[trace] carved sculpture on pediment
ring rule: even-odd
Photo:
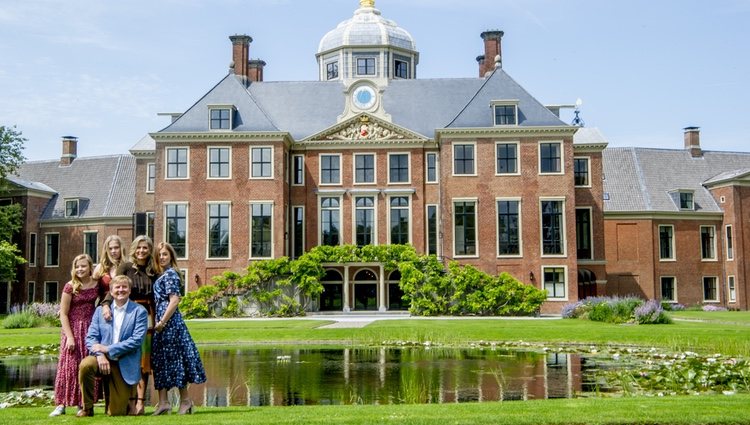
[[[326,140],[377,140],[404,139],[403,135],[398,134],[391,130],[381,125],[377,122],[371,122],[367,116],[362,116],[358,122],[352,122],[346,127],[333,134],[326,136]]]

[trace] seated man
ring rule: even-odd
[[[129,300],[132,281],[126,276],[122,275],[114,277],[110,284],[110,293],[114,302],[112,310],[113,320],[104,320],[101,306],[96,309],[86,337],[86,344],[90,355],[83,359],[79,368],[79,382],[82,394],[83,407],[77,416],[92,416],[95,397],[95,380],[98,375],[103,377],[107,414],[114,416],[127,415],[129,400],[133,388],[141,378],[141,346],[147,331],[147,310],[142,306]]]

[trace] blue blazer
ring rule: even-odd
[[[113,339],[114,319],[107,321],[102,317],[101,306],[97,307],[88,330],[86,338],[86,345],[90,353],[93,345],[99,343],[108,347],[107,358],[118,362],[121,373],[126,383],[130,385],[136,384],[141,378],[141,347],[147,331],[148,315],[145,308],[131,300],[127,306],[121,329],[120,342],[112,344]],[[113,300],[111,307],[113,314],[115,304]]]

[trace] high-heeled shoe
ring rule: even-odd
[[[192,400],[187,403],[180,402],[180,407],[178,411],[178,414],[192,414],[193,410],[194,404]]]
[[[130,398],[131,401],[134,400],[137,402],[133,404],[131,404],[131,409],[129,413],[127,414],[130,416],[140,416],[144,415],[145,411],[145,409],[143,405],[144,398]],[[140,404],[140,409],[138,406],[139,402]]]
[[[165,414],[163,413],[171,414],[172,407],[170,403],[165,405],[159,404],[155,411],[153,412],[152,416],[155,416]]]

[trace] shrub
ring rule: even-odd
[[[9,315],[3,320],[2,324],[5,329],[20,329],[31,328],[35,327],[39,325],[41,321],[37,316],[32,313],[28,311],[22,311],[17,313],[13,313]]]
[[[636,322],[640,324],[659,324],[672,323],[670,318],[665,314],[661,305],[658,301],[651,299],[634,309],[634,315]]]
[[[702,308],[702,310],[707,312],[718,311],[727,311],[726,307],[709,304],[708,305],[704,305]]]
[[[578,318],[609,323],[672,323],[659,302],[655,300],[644,301],[634,296],[616,297],[590,297],[576,303],[565,305],[561,311],[563,318]]]
[[[27,306],[27,308],[31,313],[40,318],[43,322],[48,324],[51,326],[61,326],[59,315],[60,305],[57,303],[33,303]]]

